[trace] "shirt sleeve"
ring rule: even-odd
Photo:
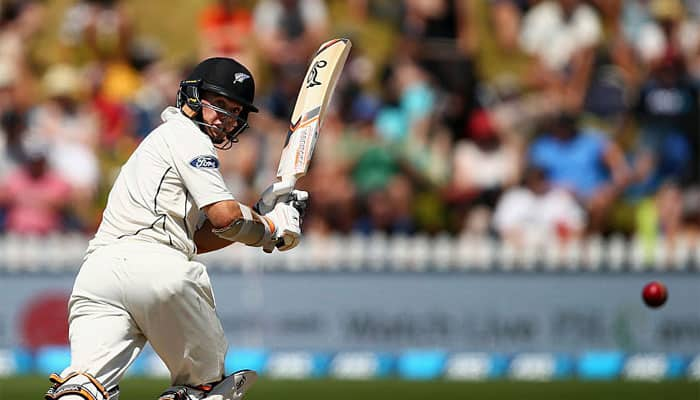
[[[220,164],[213,146],[206,137],[193,136],[189,130],[185,131],[177,130],[169,142],[173,165],[182,180],[185,187],[199,209],[219,201],[235,199],[226,185],[219,169]]]

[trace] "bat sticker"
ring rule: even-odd
[[[306,88],[310,88],[314,86],[321,85],[321,82],[317,81],[318,71],[319,68],[324,68],[328,63],[324,60],[318,60],[313,66],[306,80],[307,84]]]

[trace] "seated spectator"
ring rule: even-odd
[[[354,231],[366,234],[377,232],[382,232],[388,234],[404,234],[409,235],[415,233],[415,224],[411,212],[412,196],[413,190],[409,181],[404,175],[396,175],[391,181],[387,188],[379,188],[367,194],[362,203],[364,211],[355,222]]]
[[[299,91],[299,86],[305,76],[306,70],[306,66],[299,64],[285,66],[277,75],[279,79],[275,79],[266,95],[262,98],[261,103],[270,114],[281,121],[288,121],[293,111]]]
[[[125,3],[115,0],[80,0],[70,6],[65,12],[60,29],[60,43],[72,53],[73,59],[83,62],[102,60],[119,59],[127,53],[132,33],[132,22],[126,10]]]
[[[699,153],[698,125],[700,121],[698,110],[700,103],[698,89],[686,78],[683,60],[677,55],[670,54],[655,61],[652,65],[651,75],[641,88],[635,110],[640,126],[640,133],[638,147],[638,170],[642,180],[642,187],[639,188],[642,194],[650,194],[657,190],[663,181],[670,179],[684,183],[697,182],[700,177],[700,172],[691,160],[697,160]]]
[[[443,111],[445,123],[450,129],[453,137],[459,136],[465,125],[465,116],[469,115],[473,107],[477,77],[471,55],[476,45],[475,27],[470,18],[474,7],[471,2],[465,1],[443,0],[426,1],[418,0],[409,0],[404,2],[405,11],[401,25],[401,40],[397,54],[406,55],[424,70],[434,84],[446,93],[445,100],[448,103]]]
[[[25,157],[24,150],[22,145],[26,129],[26,115],[16,110],[9,110],[0,115],[0,181],[9,173],[23,164]]]
[[[237,0],[215,0],[205,7],[199,15],[199,30],[200,38],[199,45],[201,59],[218,56],[234,58],[251,69],[254,62],[254,38],[252,34],[253,20],[251,11]]]
[[[261,52],[265,61],[271,64],[274,71],[278,73],[281,67],[296,64],[305,64],[321,43],[327,39],[328,23],[328,11],[324,1],[318,0],[263,0],[257,3],[253,11],[254,28]]]
[[[419,179],[430,185],[439,186],[446,184],[449,172],[450,139],[448,134],[437,126],[434,112],[437,106],[437,93],[428,80],[427,72],[409,60],[399,60],[387,69],[384,78],[386,92],[383,104],[378,111],[374,122],[376,133],[395,154],[402,166]]]
[[[518,35],[521,25],[522,17],[529,7],[531,3],[527,0],[494,0],[489,2],[489,21],[492,26],[497,45],[505,51],[518,51]]]
[[[175,103],[175,95],[172,88],[177,87],[181,78],[180,71],[162,59],[162,49],[159,43],[147,40],[135,41],[130,54],[130,62],[141,75],[141,85],[133,94],[129,103],[130,114],[132,115],[134,132],[137,139],[142,139],[161,122],[160,114],[165,107]]]
[[[61,176],[72,188],[70,204],[85,228],[92,228],[95,218],[93,204],[99,183],[99,174],[100,168],[97,157],[97,145],[99,133],[97,119],[92,109],[82,101],[82,79],[79,71],[70,66],[56,63],[44,75],[43,82],[47,100],[36,105],[30,114],[28,135],[33,140],[39,140],[51,147],[51,151],[47,156],[51,169]]]
[[[682,0],[651,0],[646,7],[634,7],[634,2],[625,5],[637,14],[633,26],[629,26],[628,33],[640,59],[644,64],[649,65],[670,52],[674,52],[691,54],[697,51],[698,31],[697,22],[691,18]],[[687,2],[689,6],[693,2]]]
[[[595,10],[583,1],[575,0],[565,0],[553,1],[549,0],[541,2],[527,12],[523,18],[520,39],[521,46],[530,53],[536,55],[547,68],[556,71],[562,71],[579,50],[590,48],[598,43],[601,38],[601,21]]]
[[[563,113],[553,123],[550,130],[534,140],[529,149],[529,163],[544,170],[548,179],[554,187],[569,190],[583,203],[589,215],[589,231],[600,232],[607,228],[605,224],[607,215],[615,201],[630,182],[631,174],[621,149],[616,143],[597,132],[581,129],[572,115]]]
[[[37,0],[14,0],[0,2],[0,59],[2,63],[0,67],[0,80],[3,84],[3,91],[0,103],[0,113],[6,102],[12,102],[14,107],[24,109],[30,107],[36,95],[33,89],[36,81],[33,71],[36,61],[36,54],[32,54],[32,48],[28,45],[42,30],[45,21],[46,2]],[[20,83],[7,88],[8,79],[13,82]],[[6,89],[9,93],[4,93]]]
[[[43,147],[27,148],[27,158],[23,166],[7,176],[4,181],[0,182],[0,205],[7,209],[6,222],[6,231],[24,235],[43,235],[62,230],[62,211],[70,201],[70,186],[62,177],[48,167],[46,155],[47,149]]]
[[[541,244],[556,239],[563,241],[581,236],[586,226],[586,217],[585,212],[577,202],[571,193],[561,188],[552,187],[548,181],[543,170],[532,166],[526,170],[524,174],[522,185],[507,190],[499,200],[494,213],[492,223],[494,229],[502,239],[518,247],[534,244]]]
[[[465,138],[456,141],[454,148],[451,180],[445,191],[445,200],[457,212],[459,220],[463,220],[470,209],[477,205],[482,205],[492,210],[495,206],[497,200],[504,188],[516,183],[519,175],[520,158],[517,148],[510,143],[505,142],[497,131],[487,110],[478,110],[473,113],[469,121],[468,130],[469,139]]]
[[[600,13],[606,38],[597,45],[591,72],[591,77],[584,101],[584,112],[590,114],[586,117],[594,117],[591,121],[603,126],[605,131],[616,132],[624,128],[625,115],[630,107],[630,101],[634,96],[634,92],[640,81],[642,69],[634,52],[633,46],[625,36],[622,22],[623,2],[619,1],[593,0],[592,3]]]
[[[564,0],[554,1],[548,0],[539,3],[527,11],[523,18],[520,36],[520,44],[523,50],[535,57],[537,61],[529,75],[534,85],[541,85],[544,89],[556,93],[561,99],[560,103],[567,109],[574,110],[580,109],[590,77],[591,65],[593,61],[593,50],[602,39],[601,19],[591,6],[580,0]]]
[[[436,94],[429,82],[427,72],[411,61],[398,61],[389,66],[384,72],[383,81],[385,93],[384,104],[379,110],[375,120],[375,126],[379,135],[387,142],[400,143],[411,141],[423,141],[427,139],[432,113],[436,106]]]

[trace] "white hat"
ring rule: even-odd
[[[44,75],[42,81],[45,92],[47,96],[52,97],[63,96],[72,97],[78,94],[82,88],[82,83],[77,68],[71,66],[66,64],[56,64],[49,68]]]

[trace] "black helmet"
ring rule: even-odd
[[[258,108],[253,105],[255,90],[254,80],[251,73],[245,66],[230,58],[217,57],[207,59],[198,64],[185,80],[181,82],[177,97],[177,107],[180,108],[186,104],[190,108],[197,113],[197,118],[199,118],[202,106],[201,99],[201,91],[206,91],[218,94],[240,103],[244,109],[239,116],[240,122],[237,129],[227,135],[228,139],[232,143],[237,141],[237,137],[247,126],[247,117],[249,112],[258,112]]]

